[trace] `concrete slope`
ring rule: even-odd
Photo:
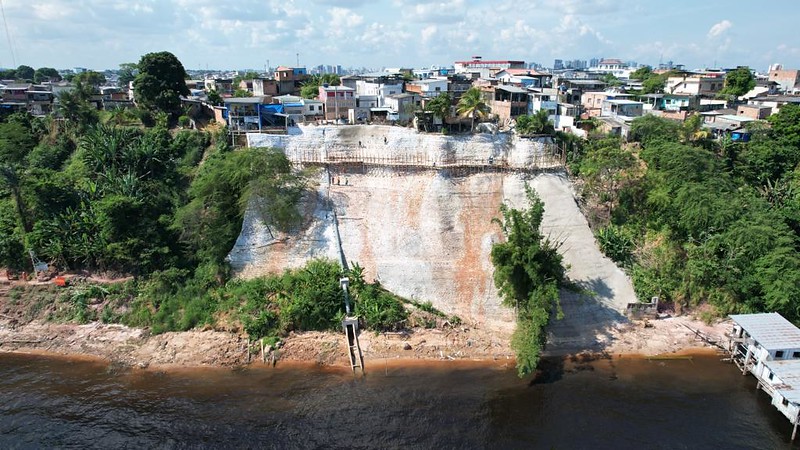
[[[531,183],[544,202],[545,210],[542,227],[544,233],[556,241],[563,242],[561,249],[565,264],[569,265],[568,277],[585,291],[581,294],[562,290],[561,303],[565,319],[552,321],[548,331],[548,353],[564,353],[589,349],[602,350],[611,340],[611,328],[627,322],[623,314],[627,303],[637,300],[629,277],[612,261],[601,253],[585,218],[576,204],[572,185],[565,175],[545,174],[535,178]]]
[[[492,279],[491,246],[503,238],[498,225],[492,223],[504,201],[515,207],[525,207],[524,182],[530,183],[545,203],[543,231],[554,240],[564,242],[561,248],[570,278],[591,295],[562,292],[562,305],[566,319],[554,322],[550,329],[548,351],[565,352],[589,348],[600,349],[610,338],[609,328],[624,321],[622,313],[627,302],[636,300],[628,277],[599,252],[591,230],[576,204],[569,180],[564,175],[552,174],[530,175],[507,172],[450,170],[438,165],[414,169],[380,168],[357,165],[336,167],[332,173],[320,168],[313,189],[303,206],[308,219],[302,231],[287,236],[271,234],[252,207],[246,217],[242,232],[229,257],[239,276],[251,277],[301,266],[309,259],[319,257],[339,259],[331,208],[337,213],[343,250],[348,262],[363,266],[368,280],[376,279],[396,294],[422,301],[431,301],[436,308],[496,332],[499,337],[510,335],[514,325],[513,310],[502,306]],[[447,157],[481,159],[491,155],[514,161],[530,161],[530,154],[541,151],[515,139],[510,146],[508,135],[493,143],[490,136],[470,138],[418,134],[398,127],[328,127],[308,127],[289,137],[260,137],[262,146],[271,139],[289,154],[360,151],[382,157],[396,157],[398,146],[410,154],[419,154],[419,160],[438,161],[452,149],[457,149]]]

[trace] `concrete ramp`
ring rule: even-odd
[[[530,183],[544,201],[545,209],[542,228],[544,233],[554,240],[563,242],[561,249],[565,264],[569,265],[568,277],[586,292],[582,294],[562,290],[561,303],[565,317],[561,320],[553,320],[548,330],[548,353],[558,354],[587,350],[602,350],[611,339],[611,328],[627,322],[624,312],[628,302],[635,302],[636,298],[630,278],[612,261],[601,253],[586,220],[576,203],[572,185],[565,175],[544,174],[533,179]]]

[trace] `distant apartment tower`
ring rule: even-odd
[[[555,70],[562,70],[565,68],[564,65],[563,60],[559,59],[555,59],[554,61],[553,68]]]
[[[591,58],[589,61],[589,67],[597,67],[599,63],[600,59],[601,58]]]

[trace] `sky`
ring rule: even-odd
[[[800,10],[799,0],[773,0],[762,10],[752,3],[727,0],[671,0],[529,0],[518,2],[490,0],[99,0],[0,0],[5,19],[0,34],[0,67],[15,67],[21,64],[37,67],[112,69],[122,63],[135,62],[147,52],[170,51],[180,59],[186,69],[260,69],[282,65],[311,67],[321,64],[360,68],[452,66],[454,62],[480,55],[485,59],[522,60],[552,67],[554,59],[615,58],[653,65],[672,60],[689,68],[749,66],[764,72],[771,63],[781,63],[786,68],[800,68],[800,41],[796,33]]]

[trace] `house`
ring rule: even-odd
[[[795,93],[800,90],[800,70],[790,69],[785,70],[779,65],[777,67],[769,71],[768,80],[775,82],[779,85],[780,90],[786,93]]]
[[[356,95],[369,95],[377,97],[378,107],[382,107],[386,106],[385,102],[385,98],[390,95],[399,94],[403,92],[404,81],[399,74],[393,74],[382,72],[362,75],[356,82],[356,87],[355,91]]]
[[[434,98],[443,93],[448,92],[448,82],[447,78],[430,78],[423,80],[418,80],[406,83],[406,92],[411,93],[415,93],[426,99]]]
[[[462,73],[458,75],[451,75],[447,76],[448,86],[447,90],[453,100],[456,104],[463,94],[473,86],[473,80]]]
[[[482,92],[485,100],[490,107],[493,114],[495,114],[502,123],[519,116],[527,114],[528,110],[528,90],[519,87],[508,85],[499,85],[497,86],[490,86],[482,88]]]
[[[356,108],[355,99],[355,90],[351,88],[343,86],[337,86],[323,85],[319,87],[318,100],[322,102],[324,106],[324,119],[329,120],[347,119],[349,110]]]
[[[480,56],[473,56],[471,60],[457,61],[454,64],[455,74],[466,73],[480,74],[478,75],[483,78],[489,78],[493,76],[498,72],[505,69],[512,69],[516,68],[521,69],[525,69],[525,62],[517,60],[485,60]]]
[[[758,380],[758,386],[771,396],[773,406],[788,418],[793,425],[792,439],[795,438],[798,423],[800,419],[800,330],[778,313],[762,313],[760,314],[751,314],[729,315],[734,324],[729,335],[728,349],[732,359],[744,374],[750,373]]]
[[[316,99],[301,99],[302,109],[302,113],[306,121],[307,120],[313,120],[320,119],[324,117],[324,103]]]
[[[750,140],[750,133],[747,129],[747,123],[754,121],[752,118],[733,114],[724,114],[725,110],[719,110],[717,111],[704,112],[700,114],[703,118],[703,128],[710,130],[712,137],[715,138],[729,137],[732,141],[742,142],[746,142]]]
[[[531,69],[525,69],[509,68],[497,72],[494,77],[504,84],[509,84],[524,87],[542,87],[550,83],[551,74],[541,73]]]
[[[604,91],[606,87],[606,83],[596,79],[582,78],[561,78],[559,77],[553,81],[563,96],[566,102],[575,105],[580,105],[583,92]]]
[[[777,114],[783,105],[790,104],[800,105],[800,96],[777,95],[779,96],[775,96],[759,97],[747,100],[749,105],[767,106],[772,108],[772,114]]]
[[[600,116],[603,117],[616,117],[621,116],[633,118],[642,116],[644,104],[640,102],[624,99],[607,99],[602,102],[602,106]]]
[[[254,96],[278,96],[278,84],[276,80],[263,78],[252,79],[252,92]]]
[[[394,94],[387,97],[385,106],[394,114],[390,117],[394,117],[399,123],[406,123],[414,117],[414,112],[421,104],[422,98],[418,94],[408,93],[403,93],[401,94]],[[373,114],[378,111],[373,110]]]
[[[581,94],[581,104],[583,111],[591,117],[595,117],[601,115],[603,104],[606,100],[621,99],[629,99],[633,96],[630,94],[622,93],[614,91],[594,91]]]
[[[277,83],[277,94],[282,95],[286,94],[299,95],[302,85],[309,77],[306,68],[297,68],[281,66],[274,71],[274,78]]]
[[[215,107],[215,119],[221,122],[223,121],[227,123],[231,131],[240,131],[259,132],[266,128],[281,126],[285,126],[285,118],[277,119],[276,114],[282,114],[284,110],[282,105],[268,104],[268,97],[229,97],[223,99],[223,107]]]
[[[709,77],[693,75],[668,77],[665,83],[664,92],[679,95],[688,95],[712,97],[724,88],[724,80],[717,77]]]
[[[528,97],[529,95],[528,106],[528,114],[534,114],[540,110],[544,110],[548,111],[548,115],[558,115],[558,90],[553,88],[543,88],[545,89],[529,90]]]
[[[600,60],[597,65],[588,69],[590,72],[597,73],[609,73],[619,78],[629,78],[630,74],[632,71],[628,66],[628,64],[618,59],[613,59],[609,58]]]
[[[772,108],[767,106],[752,105],[749,104],[745,105],[739,105],[737,109],[737,115],[747,117],[755,120],[759,120],[766,119],[772,112]]]
[[[204,80],[204,87],[207,93],[214,90],[221,96],[232,96],[235,90],[234,84],[232,79],[222,78],[216,79],[208,79]]]
[[[53,105],[54,97],[52,92],[48,86],[36,85],[32,85],[26,92],[26,99],[25,101],[28,112],[35,116],[42,116],[50,113],[53,109]]]
[[[688,95],[670,94],[666,93],[664,94],[647,94],[642,97],[652,109],[657,111],[680,112],[695,111],[699,109],[700,103],[699,97],[695,95]]]
[[[29,83],[8,83],[0,88],[0,96],[4,103],[27,103],[27,92],[33,85]]]

